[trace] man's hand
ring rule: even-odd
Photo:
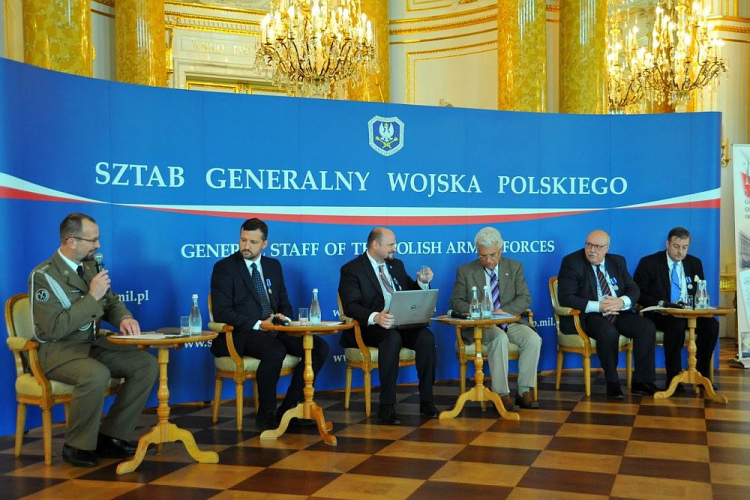
[[[139,335],[141,332],[140,326],[138,321],[131,317],[121,319],[120,326],[119,324],[121,334],[126,335]],[[93,286],[93,280],[92,283]]]
[[[388,329],[392,327],[395,321],[394,315],[390,315],[388,311],[382,311],[376,315],[374,319],[377,324],[384,329]]]
[[[89,292],[96,300],[100,300],[106,293],[109,289],[111,285],[111,281],[108,275],[108,270],[105,269],[95,275],[93,279],[91,280]]]
[[[430,267],[426,266],[420,270],[417,274],[417,279],[421,282],[427,284],[432,280],[434,276],[433,272]]]
[[[615,297],[608,297],[601,301],[600,302],[600,312],[605,315],[614,314],[619,314],[619,312],[624,306],[624,302],[621,298]]]

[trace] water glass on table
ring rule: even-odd
[[[298,313],[298,318],[300,326],[305,326],[309,325],[309,309],[307,308],[299,308]]]
[[[180,316],[180,335],[184,335],[186,336],[190,334],[189,325],[189,316]]]

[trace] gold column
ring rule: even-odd
[[[546,0],[498,0],[498,109],[513,111],[546,112],[547,106],[546,41]]]
[[[606,67],[605,63],[607,0],[562,0],[560,8],[560,113],[578,113],[601,114],[607,112],[606,79]]]
[[[164,0],[117,0],[116,7],[115,23],[117,80],[123,82],[162,87],[166,86],[166,48],[164,6]]]
[[[45,68],[89,77],[93,75],[93,47],[91,37],[91,12],[88,0],[23,0],[23,9],[24,60],[27,63]]]
[[[377,61],[378,69],[377,73],[367,72],[366,83],[359,87],[348,86],[348,100],[379,102],[390,102],[390,75],[389,54],[390,50],[389,33],[389,0],[361,0],[361,8],[371,22],[377,48]]]

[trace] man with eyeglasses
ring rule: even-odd
[[[595,230],[587,236],[584,248],[564,257],[558,275],[558,296],[560,305],[581,311],[580,319],[583,330],[590,337],[596,340],[596,350],[605,375],[607,396],[613,399],[624,399],[617,373],[619,335],[632,338],[635,369],[630,393],[641,395],[653,395],[657,390],[654,384],[654,348],[655,328],[652,322],[635,313],[633,309],[640,295],[639,289],[627,269],[625,258],[619,255],[607,253],[610,245],[609,235],[601,230]],[[566,334],[577,335],[573,317],[564,315],[561,319],[561,330]]]
[[[158,374],[158,364],[153,356],[137,348],[112,344],[99,328],[102,319],[119,329],[122,335],[140,334],[139,324],[111,288],[111,280],[106,269],[98,271],[92,258],[95,251],[100,248],[98,226],[93,218],[81,213],[72,213],[63,220],[59,227],[60,246],[53,256],[35,268],[29,278],[29,295],[32,305],[32,319],[35,339],[39,341],[39,362],[48,378],[74,386],[69,409],[67,430],[62,455],[64,461],[79,467],[96,467],[100,458],[128,458],[135,454],[136,446],[126,441],[132,434]],[[125,379],[107,416],[101,420],[105,391],[111,378]]]
[[[467,313],[473,296],[472,287],[476,287],[481,302],[484,286],[488,287],[493,305],[493,312],[519,315],[526,311],[531,302],[528,286],[524,277],[522,263],[502,256],[503,239],[499,231],[491,227],[484,227],[473,238],[479,258],[458,268],[449,306],[455,312]],[[539,408],[532,394],[535,384],[542,339],[526,320],[520,322],[490,327],[483,331],[482,342],[486,347],[488,363],[492,381],[491,389],[499,395],[507,411],[517,410],[511,395],[508,380],[508,364],[509,342],[519,346],[519,363],[518,388],[514,402],[522,408]],[[462,335],[466,342],[473,343],[473,330],[463,328]]]
[[[645,307],[683,302],[689,297],[694,297],[697,290],[696,279],[704,279],[703,265],[700,259],[688,253],[691,240],[690,231],[681,227],[675,227],[669,231],[666,243],[666,252],[662,250],[641,259],[634,273],[634,279],[641,291],[639,303]],[[664,351],[667,380],[666,387],[668,389],[673,378],[682,371],[681,355],[688,320],[654,312],[646,313],[646,317],[652,320],[658,329],[664,332]],[[711,358],[717,342],[719,333],[719,322],[714,318],[698,318],[696,330],[696,369],[705,376],[709,375]],[[681,392],[683,388],[679,384],[675,392]]]

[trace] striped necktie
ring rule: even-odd
[[[679,278],[678,267],[678,263],[674,263],[672,267],[671,280],[671,302],[677,302],[680,300],[681,292],[681,288]]]
[[[606,279],[601,264],[597,266],[597,277],[601,291],[603,296],[607,297],[612,296],[612,293],[609,284]],[[610,314],[605,316],[610,322],[614,323],[617,317],[615,314]]]
[[[389,280],[385,274],[384,269],[384,264],[379,264],[379,275],[384,287],[388,293],[393,294],[394,290]]]
[[[498,310],[501,305],[499,287],[497,276],[494,270],[490,273],[490,283],[491,293],[493,304],[493,309]]]

